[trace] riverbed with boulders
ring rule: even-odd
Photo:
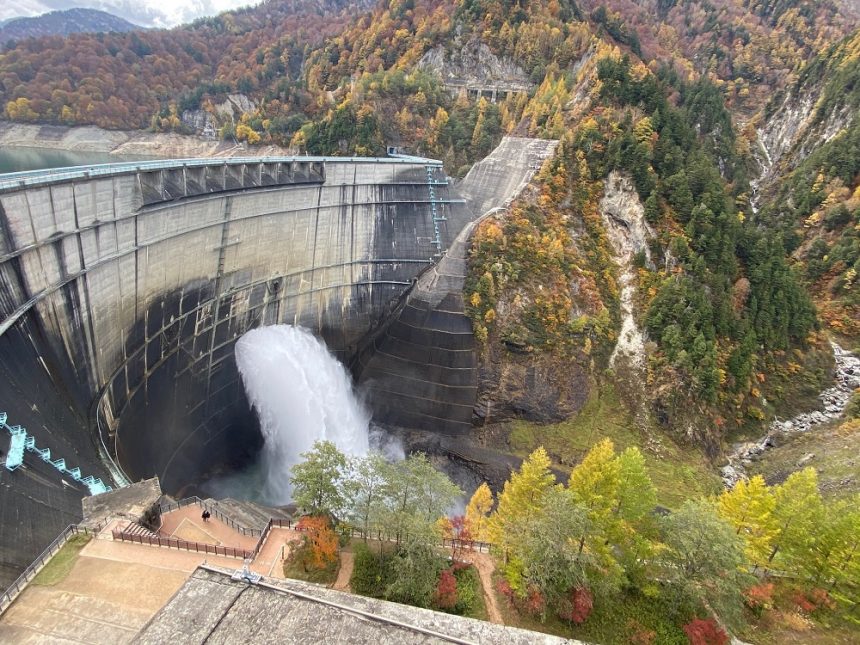
[[[765,436],[758,440],[736,444],[727,458],[727,464],[720,470],[725,487],[731,490],[738,481],[747,479],[747,466],[759,459],[768,450],[792,435],[810,432],[827,423],[839,418],[847,406],[855,389],[860,388],[860,358],[845,350],[836,343],[831,342],[835,361],[835,369],[834,384],[819,394],[820,407],[816,410],[802,413],[788,420],[776,419],[771,423]]]

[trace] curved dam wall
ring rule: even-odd
[[[557,141],[505,136],[497,148],[486,158],[476,164],[457,186],[458,193],[466,197],[464,206],[452,209],[449,230],[456,234],[440,260],[424,273],[386,322],[354,358],[353,371],[362,387],[371,393],[370,403],[376,421],[390,425],[454,436],[466,435],[472,430],[479,387],[479,347],[474,338],[471,319],[465,314],[464,291],[471,235],[480,219],[506,208],[521,193],[557,146]]]
[[[158,474],[165,492],[179,494],[206,475],[242,464],[258,449],[261,439],[245,398],[233,356],[234,341],[252,326],[281,323],[301,324],[318,332],[335,352],[351,356],[366,333],[381,321],[419,273],[437,259],[458,232],[447,230],[446,214],[454,208],[440,162],[417,159],[309,159],[205,160],[93,167],[90,171],[31,173],[0,177],[0,409],[70,466],[110,482],[112,459],[133,480]],[[23,467],[11,473],[0,466],[0,584],[9,581],[67,524],[78,519],[84,488],[28,452]],[[8,435],[0,441],[4,460]]]

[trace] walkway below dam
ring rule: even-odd
[[[0,617],[0,642],[112,645],[119,643],[143,643],[328,642],[433,643],[456,642],[493,643],[562,643],[563,639],[503,626],[491,581],[493,562],[487,554],[469,552],[464,556],[478,567],[488,608],[489,623],[346,593],[352,568],[352,552],[342,552],[341,573],[332,588],[283,578],[283,559],[302,534],[290,529],[273,528],[249,568],[264,577],[255,585],[236,579],[235,572],[242,567],[242,560],[112,539],[116,530],[145,535],[197,540],[206,544],[243,549],[254,547],[259,538],[244,534],[214,516],[204,521],[197,503],[164,513],[161,527],[157,534],[123,518],[114,518],[74,556],[63,549]]]
[[[242,566],[242,560],[189,551],[114,540],[111,531],[129,529],[144,534],[172,537],[197,543],[253,550],[259,538],[238,532],[214,516],[204,522],[199,505],[190,505],[164,514],[162,527],[157,534],[124,519],[117,519],[109,523],[80,551],[65,576],[37,576],[0,618],[0,642],[17,643],[86,643],[110,645],[131,641],[144,626],[204,563],[235,571]],[[251,570],[269,578],[283,578],[283,559],[289,556],[291,545],[301,540],[301,534],[292,530],[279,528],[271,531],[266,542],[251,564]]]

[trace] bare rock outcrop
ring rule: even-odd
[[[534,86],[525,71],[509,58],[501,58],[495,55],[486,44],[477,39],[471,39],[461,46],[455,45],[451,52],[439,46],[427,51],[418,64],[418,68],[437,73],[447,86],[484,87],[516,91],[526,91]]]
[[[638,368],[644,364],[644,336],[636,321],[634,314],[634,299],[636,287],[634,256],[643,253],[647,263],[651,262],[648,240],[655,236],[644,217],[644,210],[630,178],[613,171],[606,180],[603,198],[600,203],[600,211],[608,237],[615,253],[615,259],[620,269],[620,273],[622,326],[616,346],[610,358],[610,366],[614,366],[619,358],[624,358],[631,367]]]

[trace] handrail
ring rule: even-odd
[[[209,554],[219,556],[246,559],[253,557],[255,552],[235,547],[207,544],[170,537],[155,537],[129,533],[123,530],[112,529],[111,533],[114,540],[164,547]]]
[[[244,535],[259,536],[259,540],[253,551],[255,556],[259,553],[273,528],[286,528],[298,531],[303,531],[298,522],[294,523],[290,519],[270,518],[263,530],[243,527],[226,515],[206,504],[203,500],[196,496],[193,496],[172,502],[162,502],[159,507],[162,513],[170,512],[194,504],[209,511],[224,523]],[[386,530],[371,527],[367,532],[360,528],[351,526],[339,528],[342,533],[348,531],[351,538],[372,539],[383,541],[398,541],[408,540],[409,534],[401,535],[399,540],[397,536]],[[448,547],[472,550],[479,552],[489,552],[494,544],[477,540],[466,540],[458,538],[442,538],[437,544],[444,548]]]
[[[240,524],[221,511],[205,503],[206,502],[197,496],[192,496],[173,502],[161,502],[160,507],[161,513],[170,512],[191,505],[196,505],[205,510],[207,510],[220,520],[241,534],[247,536],[261,536],[263,532],[259,529],[245,527]]]
[[[85,179],[137,172],[216,166],[230,166],[252,164],[297,163],[376,163],[408,165],[422,164],[440,166],[442,161],[417,157],[405,159],[385,157],[290,156],[261,156],[259,157],[228,157],[224,158],[210,157],[128,162],[121,162],[25,171],[0,174],[0,190],[19,188],[53,182],[76,179]]]
[[[62,548],[72,535],[81,534],[89,535],[91,530],[71,524],[64,529],[0,596],[0,616],[7,609],[28,584],[50,560],[53,555]],[[93,535],[102,529],[102,524],[92,530]]]

